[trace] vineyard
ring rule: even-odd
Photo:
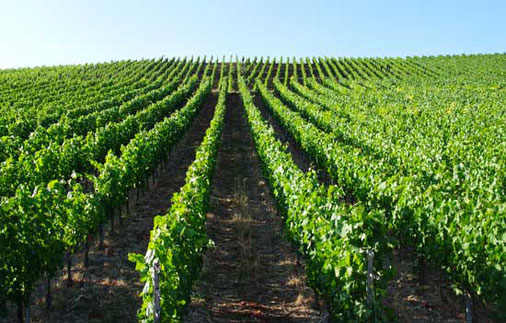
[[[0,70],[0,322],[190,322],[285,321],[296,322],[461,321],[498,322],[506,319],[506,54],[394,58],[171,58]]]

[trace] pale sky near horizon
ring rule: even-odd
[[[1,33],[0,68],[97,62],[126,59],[199,55],[216,56],[302,56],[401,56],[473,53],[506,53],[506,1],[398,1],[363,1],[359,0],[335,1],[275,1],[259,0],[251,1],[211,0],[163,1],[105,0],[101,1],[49,0],[42,1],[28,0],[0,0],[0,27]]]

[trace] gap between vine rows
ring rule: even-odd
[[[270,322],[274,321],[293,322],[316,322],[320,320],[320,312],[312,290],[307,286],[304,268],[298,261],[293,247],[284,239],[282,218],[278,215],[266,181],[261,172],[260,164],[248,126],[239,93],[228,94],[225,126],[213,181],[213,189],[211,195],[211,210],[207,215],[207,236],[214,241],[215,247],[206,253],[201,276],[194,289],[186,322]]]

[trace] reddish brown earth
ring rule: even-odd
[[[456,295],[451,289],[451,282],[444,277],[439,270],[431,268],[425,268],[425,278],[422,283],[419,278],[420,271],[417,266],[416,255],[408,248],[402,248],[394,252],[394,260],[393,264],[397,272],[396,276],[390,281],[386,296],[383,300],[383,304],[393,309],[397,316],[400,322],[466,322],[465,311],[465,301],[463,296]],[[496,322],[492,317],[491,310],[480,304],[476,298],[473,302],[473,322]]]
[[[319,310],[315,309],[315,299],[313,291],[306,285],[303,265],[297,263],[297,257],[292,247],[283,238],[283,223],[277,212],[266,182],[262,175],[258,157],[255,151],[240,98],[238,94],[230,94],[227,103],[228,107],[224,132],[217,162],[211,198],[212,209],[208,216],[207,228],[208,236],[215,242],[215,247],[206,254],[200,279],[195,286],[186,322],[316,322],[321,319]]]

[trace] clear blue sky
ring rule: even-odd
[[[493,53],[506,51],[506,1],[431,1],[363,1],[357,0],[335,1],[280,1],[182,0],[178,1],[88,0],[0,0],[0,68],[12,67],[76,63],[171,56],[199,55],[280,56],[394,56],[467,53]]]

